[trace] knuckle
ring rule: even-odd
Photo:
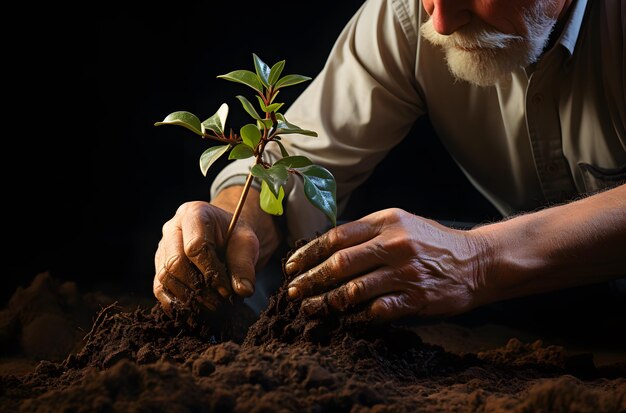
[[[185,255],[190,258],[194,258],[199,256],[203,253],[206,253],[208,249],[208,245],[207,240],[203,237],[192,237],[183,247]]]
[[[237,236],[241,242],[248,246],[259,247],[259,242],[258,238],[252,229],[245,227],[237,232]]]
[[[330,270],[336,273],[340,273],[344,268],[349,268],[351,263],[351,259],[348,253],[341,250],[334,253],[329,263]]]
[[[161,230],[162,234],[166,234],[172,232],[176,226],[173,219],[170,219],[163,224]]]
[[[346,284],[347,296],[350,301],[357,301],[361,299],[364,295],[366,288],[364,281],[360,280],[352,280]]]
[[[419,249],[418,244],[412,241],[409,234],[402,234],[398,237],[393,239],[393,245],[394,249],[398,251],[402,256],[408,257],[412,257],[418,255]]]
[[[385,262],[387,258],[392,246],[387,243],[377,239],[366,245],[365,247],[369,254],[375,257],[379,260]]]
[[[396,257],[413,257],[417,255],[419,251],[418,244],[412,239],[410,234],[405,231],[399,231],[399,232],[381,242],[374,244],[380,252],[378,253],[392,254]]]
[[[382,216],[384,220],[391,223],[399,221],[404,213],[402,209],[393,207],[395,208],[389,208],[382,211],[381,212]]]
[[[192,214],[196,213],[203,208],[206,204],[202,201],[189,201],[184,203],[179,206],[176,212],[177,215],[183,215],[191,213]]]
[[[162,268],[159,272],[161,282],[165,277],[165,276],[171,273],[175,273],[179,267],[181,262],[181,256],[177,253],[166,258]]]
[[[340,245],[347,235],[346,234],[346,229],[341,226],[337,226],[327,232],[327,234],[326,238],[328,246],[336,245]]]
[[[372,305],[371,309],[371,313],[375,316],[380,317],[384,317],[391,312],[392,308],[392,304],[388,298],[389,297],[384,297],[375,301]]]

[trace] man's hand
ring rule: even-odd
[[[397,209],[384,210],[335,228],[296,251],[286,264],[286,270],[290,275],[299,274],[291,283],[288,293],[291,298],[303,298],[302,309],[306,312],[347,311],[361,303],[377,320],[388,321],[410,315],[423,316],[447,316],[461,313],[479,306],[503,300],[626,277],[626,260],[624,254],[626,243],[626,183],[614,188],[570,202],[464,231],[454,230]]]
[[[363,307],[378,321],[389,321],[406,316],[417,315],[424,317],[447,316],[464,312],[482,304],[480,290],[484,280],[487,257],[485,240],[471,232],[455,230],[398,209],[387,209],[369,215],[359,220],[336,227],[305,245],[291,256],[285,267],[288,275],[299,274],[289,285],[289,298],[302,298],[302,310],[311,315],[322,314],[327,311],[344,312]]]
[[[210,203],[198,201],[185,203],[179,207],[174,217],[165,223],[162,230],[162,237],[155,255],[155,267],[156,273],[153,284],[153,292],[167,312],[171,312],[172,306],[176,301],[186,304],[195,299],[210,311],[216,311],[222,299],[230,297],[234,293],[240,296],[251,296],[254,291],[256,269],[264,265],[278,244],[278,233],[270,216],[261,211],[258,205],[258,192],[251,188],[245,206],[226,247],[225,238],[232,214],[241,192],[241,187],[229,187],[224,190]],[[262,238],[256,234],[264,234]]]

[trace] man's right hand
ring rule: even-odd
[[[278,245],[278,232],[271,217],[262,211],[258,205],[258,192],[251,188],[244,209],[226,247],[225,238],[230,221],[241,192],[241,187],[230,187],[225,189],[210,203],[200,201],[188,202],[181,205],[174,216],[163,225],[162,234],[155,256],[155,267],[156,273],[153,284],[153,292],[168,314],[177,302],[186,307],[193,299],[211,311],[216,311],[221,301],[231,296],[233,292],[240,296],[250,296],[254,291],[256,269],[262,268]],[[257,233],[264,234],[263,239],[258,238]]]

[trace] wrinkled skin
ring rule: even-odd
[[[427,219],[409,213],[400,209],[389,209],[373,213],[359,220],[341,225],[313,240],[294,253],[286,264],[287,274],[299,274],[289,285],[289,296],[293,299],[302,299],[302,310],[311,315],[322,315],[327,311],[344,312],[363,307],[376,320],[385,322],[408,316],[433,317],[459,314],[481,305],[480,289],[484,282],[484,262],[486,244],[481,237],[469,231],[454,230]]]
[[[153,293],[169,314],[174,306],[189,307],[189,303],[199,304],[210,311],[216,311],[222,302],[235,294],[242,297],[250,296],[254,292],[255,274],[258,269],[264,266],[279,242],[278,233],[271,218],[258,208],[258,192],[251,188],[245,207],[229,240],[226,249],[225,238],[232,215],[229,211],[234,209],[239,199],[242,187],[232,187],[224,190],[210,203],[200,201],[188,202],[181,205],[174,216],[163,225],[162,237],[155,254],[155,275],[153,283]],[[256,234],[264,234],[262,241]]]

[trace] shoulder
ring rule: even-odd
[[[396,35],[402,34],[408,39],[410,43],[416,44],[420,26],[422,22],[422,10],[421,1],[412,0],[366,0],[363,4],[359,12],[361,19],[374,22],[379,30],[393,30]]]

